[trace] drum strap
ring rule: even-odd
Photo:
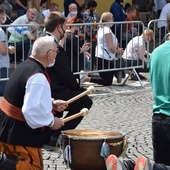
[[[71,156],[71,149],[70,145],[67,145],[64,150],[64,158],[66,159],[67,163],[67,167],[69,167],[69,162],[71,164],[72,161]]]

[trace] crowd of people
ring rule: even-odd
[[[97,1],[93,0],[89,0],[87,5],[80,5],[76,0],[64,1],[64,13],[59,12],[59,6],[54,3],[49,4],[48,0],[29,1],[29,6],[26,0],[24,1],[16,0],[16,9],[17,17],[5,31],[0,27],[0,68],[2,80],[0,82],[0,95],[2,96],[0,116],[0,169],[15,170],[26,169],[43,169],[42,157],[42,153],[41,149],[44,144],[55,146],[57,141],[61,138],[61,131],[76,128],[82,120],[83,117],[79,117],[64,124],[62,120],[64,111],[66,113],[65,118],[79,112],[84,108],[90,109],[93,103],[91,98],[87,95],[68,105],[66,101],[73,97],[80,94],[86,90],[80,85],[85,81],[101,84],[107,86],[112,84],[113,76],[117,77],[117,82],[120,83],[125,74],[123,69],[125,66],[132,67],[144,62],[144,68],[136,70],[139,72],[150,72],[150,76],[154,99],[153,116],[152,128],[153,134],[154,162],[147,161],[145,157],[141,157],[136,163],[121,160],[112,154],[106,161],[107,170],[120,168],[130,170],[151,169],[169,169],[169,138],[162,140],[159,136],[163,126],[166,136],[162,135],[162,139],[168,137],[169,122],[169,98],[168,96],[169,88],[166,83],[169,76],[167,69],[169,64],[167,56],[169,40],[153,51],[148,69],[147,65],[147,59],[150,54],[146,51],[145,42],[149,42],[153,37],[153,30],[147,28],[140,32],[139,27],[134,24],[124,25],[121,24],[113,25],[113,21],[130,21],[139,20],[138,9],[137,5],[132,6],[128,4],[125,12],[122,5],[123,0],[115,0],[110,8],[110,12],[104,12],[101,16],[98,24],[96,13]],[[89,57],[91,61],[90,68],[92,71],[97,65],[98,69],[110,69],[109,71],[103,72],[99,72],[99,76],[88,75],[83,71],[84,67],[84,62]],[[17,59],[20,63],[11,75],[9,80],[5,79],[8,73],[10,58]],[[0,24],[4,24],[11,15],[5,6],[0,6]],[[131,38],[124,48],[119,46],[122,40],[122,33],[126,33]],[[159,54],[166,50],[164,61],[160,60]],[[169,25],[170,17],[167,13],[167,26],[169,31]],[[169,5],[169,0],[167,2],[159,16]],[[8,1],[4,0],[2,3],[8,4],[11,10],[12,8]],[[75,23],[87,23],[81,27]],[[162,74],[157,74],[158,67]],[[79,72],[79,75],[74,75],[75,72]],[[157,79],[159,79],[159,85],[157,85]],[[6,31],[10,34],[8,38]],[[39,30],[42,34],[40,37]],[[160,123],[164,120],[164,124]]]

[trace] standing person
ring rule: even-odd
[[[121,3],[123,3],[123,0],[115,0],[115,2],[113,2],[110,8],[110,12],[112,13],[114,17],[114,21],[117,22],[122,21],[126,21],[124,20],[128,17],[127,16],[125,12]],[[121,35],[122,29],[123,29],[121,24],[117,24],[116,27],[114,24],[111,28],[113,32],[117,38],[119,43],[120,43],[121,39]]]
[[[87,42],[90,42],[92,46],[91,49],[91,62],[90,69],[92,70],[94,69],[95,61],[95,49],[97,41],[97,29],[96,18],[96,14],[97,2],[94,0],[89,0],[88,4],[87,5],[87,9],[83,14],[83,19],[84,23],[91,24],[93,23],[93,25],[86,25],[85,27],[86,33],[85,31],[86,35],[85,38]]]
[[[170,57],[169,59],[170,52],[169,48],[170,44],[170,37],[168,37],[168,40],[154,50],[151,55],[150,62],[150,68],[149,72],[151,85],[152,89],[153,99],[154,100],[153,107],[152,128],[152,133],[153,153],[154,161],[157,163],[162,163],[166,165],[170,165],[170,132],[170,96],[170,87],[168,82],[170,77]],[[170,32],[170,12],[167,16],[167,24],[168,32]]]
[[[157,7],[158,19],[160,16],[161,12],[163,8],[167,3],[166,0],[157,0]]]
[[[59,52],[57,56],[56,61],[53,67],[47,69],[47,71],[50,77],[51,81],[51,85],[52,97],[55,99],[59,99],[58,97],[63,100],[68,100],[73,97],[74,97],[86,90],[80,86],[77,82],[76,79],[71,71],[67,58],[69,57],[66,51],[59,45],[59,41],[64,38],[66,27],[66,19],[61,13],[57,12],[51,12],[45,19],[44,24],[45,22],[46,35],[54,37],[57,45],[58,45]],[[90,97],[87,95],[72,103],[67,107],[65,111],[69,111],[68,112],[65,117],[67,117],[79,112],[80,112],[81,109],[85,108],[90,109],[92,105],[92,101]],[[55,146],[56,146],[56,142],[58,138],[61,133],[61,130],[75,129],[79,124],[83,118],[84,117],[79,117],[66,123],[65,124],[60,130],[56,130],[55,132],[49,131],[49,134],[47,135],[47,139],[45,142],[47,143],[50,138],[49,144]],[[58,117],[63,117],[63,112],[58,113],[58,112],[54,115]]]
[[[167,16],[170,11],[170,0],[166,0],[167,4],[165,5],[161,11],[159,19],[162,20],[166,20],[167,18]],[[161,33],[161,38],[163,39],[167,32],[167,21],[158,21],[158,24],[157,25]]]
[[[28,1],[26,0],[16,0],[16,4],[15,8],[17,15],[17,17],[19,17],[25,14],[28,8]]]
[[[10,46],[8,47],[7,41],[7,37],[3,29],[1,27],[0,30],[0,78],[6,78],[8,77],[9,61],[9,55],[7,54],[12,54],[16,51],[15,50],[14,46]],[[5,21],[6,19],[5,15],[6,17],[5,9],[2,7],[0,7],[0,24],[4,24]],[[7,81],[7,80],[2,81],[1,79],[0,84],[0,96],[3,96]]]
[[[54,64],[57,52],[57,48],[53,37],[41,37],[36,40],[33,45],[32,52],[30,58],[18,66],[13,73],[10,78],[7,84],[5,92],[1,102],[0,121],[0,169],[5,170],[22,170],[36,170],[43,170],[42,154],[43,138],[43,134],[47,127],[49,127],[53,130],[59,129],[63,125],[63,121],[52,114],[52,109],[56,110],[61,111],[67,107],[66,102],[61,100],[57,100],[51,99],[51,92],[48,80],[48,77],[46,77],[45,68],[53,65]]]

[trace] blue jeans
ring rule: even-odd
[[[0,96],[3,96],[4,94],[5,89],[7,81],[8,80],[3,80],[5,81],[0,81]],[[0,68],[0,78],[7,78],[7,68]]]
[[[159,163],[170,166],[170,116],[167,116],[163,114],[154,114],[152,120],[152,135],[153,149],[153,153],[154,161],[157,163]]]

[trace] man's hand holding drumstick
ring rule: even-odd
[[[64,111],[68,106],[67,102],[63,100],[53,100],[52,102],[53,106],[53,110],[60,112]]]
[[[64,111],[68,106],[71,103],[88,94],[90,94],[94,93],[95,90],[93,86],[90,86],[87,90],[76,96],[72,98],[67,101],[61,100],[53,100],[53,110],[60,112]],[[77,114],[71,116],[64,119],[59,119],[61,118],[54,117],[54,121],[53,126],[51,126],[52,131],[53,130],[61,128],[64,124],[66,122],[74,119],[80,116],[84,116],[87,115],[88,111],[88,109],[82,109],[79,113],[75,113]]]

